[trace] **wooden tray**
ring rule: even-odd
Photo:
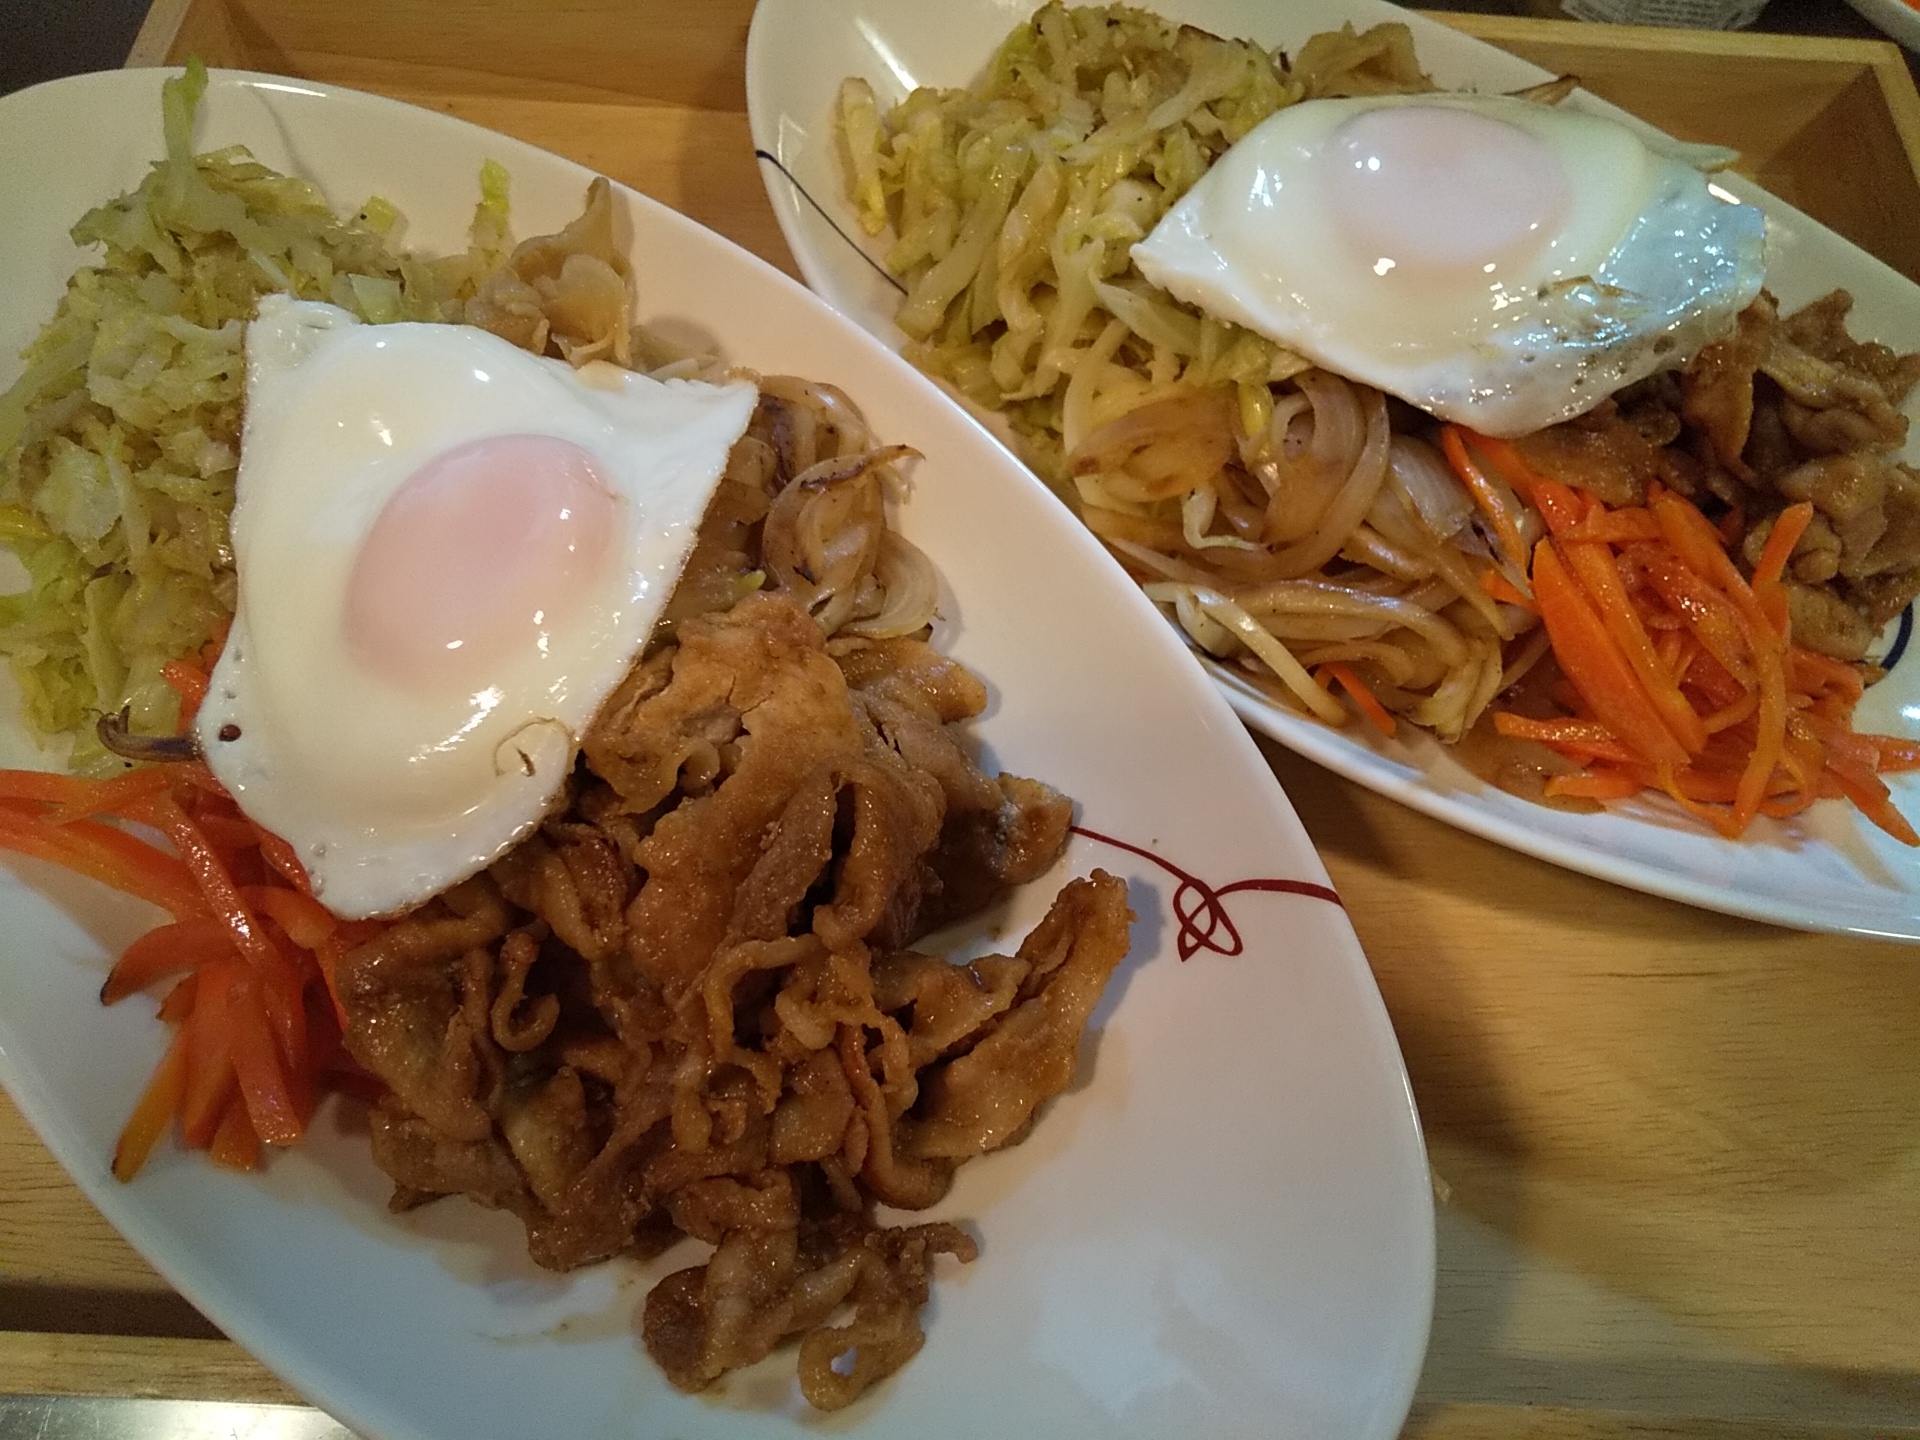
[[[1399,1033],[1443,1188],[1434,1337],[1407,1436],[1601,1440],[1605,1437],[1920,1437],[1920,954],[1868,940],[1790,934],[1622,891],[1463,835],[1267,746],[1355,921]],[[751,158],[741,67],[752,0],[157,0],[128,63],[203,60],[383,92],[508,133],[602,169],[793,271]],[[1920,102],[1899,52],[1890,43],[1635,30],[1446,13],[1438,18],[1561,72],[1685,138],[1736,146],[1755,179],[1920,279]],[[0,1390],[287,1400],[285,1388],[205,1323],[107,1227],[0,1097]]]

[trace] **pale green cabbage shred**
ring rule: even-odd
[[[203,649],[232,615],[236,584],[228,528],[239,456],[246,326],[261,295],[278,292],[333,302],[369,322],[458,320],[465,298],[508,250],[506,171],[491,162],[483,169],[469,252],[429,262],[393,249],[404,223],[393,205],[374,197],[352,219],[340,220],[315,186],[268,170],[240,146],[195,156],[190,137],[207,74],[196,60],[162,88],[165,152],[138,189],[84,215],[71,231],[76,246],[103,246],[102,258],[74,273],[53,318],[23,353],[25,371],[0,399],[0,538],[31,577],[26,590],[0,596],[0,644],[22,696],[25,719],[42,737],[73,736],[73,768],[98,771],[113,763],[93,733],[97,717],[127,709],[138,733],[171,734],[177,723],[177,696],[161,677],[162,665]]]

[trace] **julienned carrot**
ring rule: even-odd
[[[270,966],[274,958],[258,922],[202,830],[170,794],[161,793],[142,797],[121,811],[128,818],[148,823],[168,837],[199,885],[211,909],[232,929],[238,950],[256,965]]]
[[[1564,530],[1560,537],[1568,540],[1620,544],[1658,539],[1660,534],[1657,522],[1648,509],[1638,507],[1595,514],[1590,512]]]
[[[1620,740],[1656,763],[1685,764],[1689,754],[1666,726],[1627,659],[1562,562],[1552,539],[1543,539],[1535,550],[1533,573],[1535,596],[1561,667],[1587,706]]]
[[[131,943],[110,972],[101,990],[102,1003],[111,1005],[166,978],[186,973],[209,960],[233,955],[232,935],[224,923],[210,918],[196,918],[154,928]]]
[[[1516,519],[1500,494],[1472,457],[1466,445],[1467,430],[1457,425],[1446,425],[1441,433],[1443,451],[1450,464],[1492,526],[1504,552],[1514,565],[1524,567],[1526,560],[1526,546]]]
[[[114,1174],[131,1181],[168,1125],[177,1121],[186,1146],[209,1150],[217,1163],[242,1168],[258,1165],[262,1143],[292,1144],[303,1135],[322,1081],[337,1086],[343,1020],[334,978],[349,949],[380,933],[378,922],[341,922],[312,897],[306,874],[290,846],[248,821],[201,763],[181,762],[136,770],[102,781],[33,772],[0,771],[0,846],[50,860],[159,904],[176,918],[139,938],[122,954],[101,990],[110,1004],[175,977],[158,1014],[176,1032],[116,1147]],[[132,820],[162,833],[164,846],[121,828],[113,820]],[[307,991],[323,985],[329,1004],[310,1004]]]
[[[126,804],[169,787],[171,780],[162,767],[150,766],[98,781],[85,782],[85,788],[44,815],[49,824],[61,825],[99,815],[119,813]]]
[[[1544,791],[1548,796],[1558,798],[1574,798],[1599,801],[1628,799],[1645,788],[1639,780],[1622,773],[1585,771],[1572,774],[1549,776],[1545,782]]]
[[[1698,753],[1706,744],[1705,728],[1658,655],[1622,583],[1614,556],[1606,545],[1562,538],[1555,543],[1563,548],[1567,562],[1598,611],[1604,625],[1632,667],[1666,727],[1689,755]]]
[[[1546,519],[1551,538],[1536,548],[1532,580],[1549,639],[1570,687],[1553,693],[1577,718],[1542,722],[1496,713],[1497,728],[1546,743],[1586,768],[1548,781],[1547,794],[1610,800],[1648,789],[1661,791],[1724,835],[1737,836],[1760,814],[1788,817],[1823,797],[1843,797],[1903,844],[1920,844],[1920,837],[1894,806],[1881,772],[1920,768],[1920,744],[1855,733],[1851,715],[1865,685],[1859,669],[1793,645],[1782,576],[1793,550],[1813,515],[1810,505],[1790,506],[1778,516],[1749,582],[1727,552],[1731,542],[1684,498],[1651,484],[1645,509],[1610,511],[1596,499],[1531,470],[1512,448],[1474,435],[1473,445],[1524,488]]]
[[[232,987],[241,969],[240,960],[214,960],[198,970],[194,1009],[183,1027],[186,1044],[186,1080],[179,1113],[183,1137],[189,1148],[204,1148],[210,1143],[226,1102],[236,1089],[229,1012]]]
[[[259,1167],[262,1148],[261,1141],[250,1118],[246,1104],[236,1096],[230,1099],[209,1145],[209,1158],[217,1165],[236,1170],[253,1170]]]
[[[1396,720],[1352,669],[1344,663],[1329,662],[1318,667],[1316,677],[1324,687],[1326,677],[1331,677],[1344,689],[1360,711],[1378,731],[1389,738],[1396,734]]]
[[[208,671],[189,661],[177,660],[168,662],[161,667],[161,677],[179,696],[182,728],[193,719],[205,697],[210,682]]]
[[[228,998],[230,1051],[238,1084],[255,1131],[264,1142],[286,1145],[295,1143],[304,1131],[306,1120],[288,1082],[279,1047],[269,1023],[258,976],[245,970],[234,975]]]
[[[1811,503],[1804,501],[1784,509],[1778,516],[1755,566],[1751,584],[1756,593],[1778,583],[1796,545],[1813,518],[1814,508]]]
[[[144,1165],[158,1139],[171,1124],[179,1107],[185,1079],[186,1035],[184,1029],[176,1033],[117,1141],[111,1168],[116,1178],[124,1182],[130,1181]]]
[[[1522,591],[1497,569],[1490,566],[1479,572],[1478,581],[1481,589],[1494,600],[1521,608],[1537,614],[1538,607],[1532,596]]]
[[[150,902],[183,919],[208,913],[207,903],[186,867],[177,859],[112,826],[87,820],[59,826],[49,825],[43,817],[0,804],[0,847],[48,860]]]

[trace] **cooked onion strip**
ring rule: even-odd
[[[1274,555],[1274,570],[1284,578],[1298,577],[1319,569],[1336,555],[1350,533],[1371,508],[1387,473],[1387,455],[1390,432],[1385,399],[1377,391],[1367,390],[1362,405],[1365,415],[1365,438],[1358,455],[1330,505],[1309,535]],[[1316,403],[1316,416],[1322,413]]]

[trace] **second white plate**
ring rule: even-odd
[[[1920,940],[1920,854],[1895,842],[1842,802],[1823,802],[1790,823],[1760,820],[1741,843],[1721,840],[1664,800],[1631,801],[1599,814],[1568,813],[1531,804],[1480,781],[1428,736],[1387,741],[1362,724],[1335,731],[1285,708],[1222,667],[1209,665],[1227,697],[1247,723],[1336,772],[1448,823],[1564,867],[1703,907],[1800,928]],[[752,132],[777,218],[809,284],[836,308],[897,349],[904,338],[891,320],[901,293],[879,263],[877,246],[864,248],[843,192],[830,121],[830,104],[843,76],[863,75],[886,105],[920,85],[961,86],[976,76],[1008,30],[1035,8],[1025,0],[760,0],[749,41],[747,87]],[[1442,86],[1492,91],[1518,89],[1550,77],[1536,66],[1382,0],[1296,0],[1282,7],[1256,0],[1155,0],[1160,13],[1218,32],[1291,47],[1317,31],[1397,20],[1412,26],[1421,62]],[[1854,333],[1906,350],[1920,349],[1920,288],[1814,221],[1735,176],[1728,185],[1766,210],[1769,220],[1769,286],[1788,309],[1843,285],[1855,295]],[[1857,713],[1860,729],[1920,738],[1920,659],[1910,659],[1870,692]],[[1896,803],[1920,822],[1920,776],[1894,777]],[[1639,123],[1581,91],[1569,104]]]

